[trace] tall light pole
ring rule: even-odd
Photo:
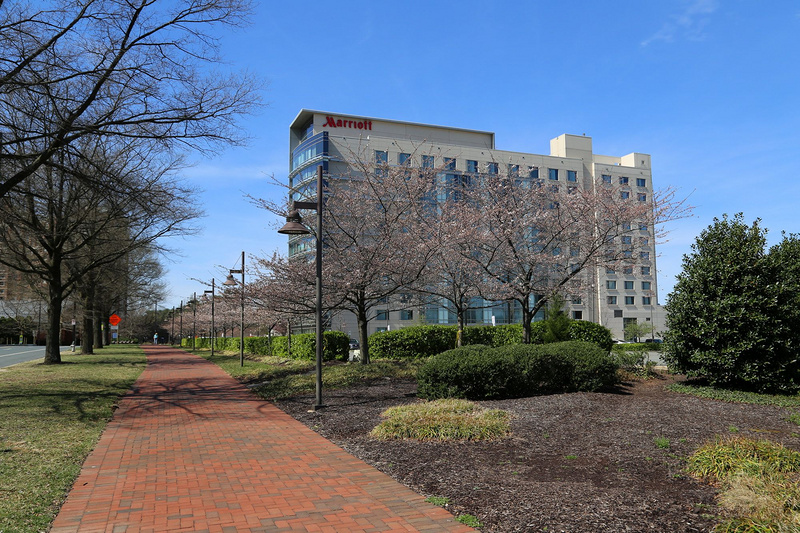
[[[316,367],[316,396],[314,410],[325,407],[322,400],[322,350],[323,346],[322,339],[322,253],[323,241],[322,237],[323,189],[323,166],[317,166],[317,193],[316,202],[309,202],[295,201],[290,212],[286,218],[286,224],[277,232],[288,235],[300,235],[312,233],[302,223],[302,219],[298,211],[300,209],[316,210],[317,217],[316,232]]]
[[[183,331],[183,300],[181,300],[180,307],[179,331],[179,347],[183,346],[182,345]]]
[[[196,315],[197,303],[196,292],[194,292],[193,295],[192,305],[193,309],[193,315],[192,338],[192,352],[195,352],[196,348],[195,343],[196,345]]]
[[[241,269],[231,269],[227,278],[223,285],[230,286],[235,286],[237,282],[233,277],[233,274],[241,273],[241,310],[240,333],[240,366],[243,367],[244,359],[244,313],[245,293],[244,295],[245,287],[245,252],[242,250],[241,261]]]
[[[215,342],[215,301],[215,281],[212,277],[212,288],[210,291],[205,289],[204,294],[211,294],[211,316],[212,320],[211,327],[211,357],[213,358],[214,354]]]

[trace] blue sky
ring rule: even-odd
[[[387,2],[342,0],[335,2],[259,2],[252,25],[225,36],[223,53],[233,68],[249,70],[263,79],[264,110],[241,123],[252,139],[250,146],[228,150],[212,159],[198,159],[185,173],[188,182],[204,190],[197,201],[206,211],[200,236],[166,241],[176,252],[167,262],[170,297],[164,306],[177,305],[205,287],[190,278],[223,280],[228,268],[238,268],[241,251],[264,256],[286,248],[286,238],[275,233],[274,216],[251,205],[244,195],[273,198],[283,192],[269,186],[267,176],[285,178],[288,172],[288,126],[302,108],[496,132],[497,149],[548,154],[549,140],[563,133],[591,135],[595,153],[620,157],[633,151],[651,154],[655,188],[676,187],[696,208],[693,218],[671,224],[669,242],[658,246],[659,302],[663,304],[694,238],[717,217],[742,211],[749,222],[760,217],[774,244],[782,231],[800,232],[800,89],[800,3],[786,0],[686,0],[594,2],[428,1]]]

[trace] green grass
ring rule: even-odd
[[[800,487],[798,475],[800,471],[800,453],[767,440],[753,440],[740,437],[724,438],[700,447],[688,460],[688,472],[694,476],[721,485],[719,504],[730,516],[715,528],[717,532],[733,532],[746,533],[796,531],[800,530]]]
[[[660,449],[668,449],[670,446],[670,441],[668,438],[661,436],[654,438],[654,442],[656,446]]]
[[[715,388],[710,386],[682,383],[676,383],[666,387],[672,391],[687,394],[703,398],[711,399],[728,402],[734,402],[765,405],[771,405],[781,407],[800,407],[800,395],[775,395]]]
[[[116,345],[102,348],[97,355],[62,355],[63,364],[46,366],[36,362],[17,365],[0,372],[0,529],[3,533],[41,531],[46,530],[79,472],[82,464],[98,440],[119,398],[128,391],[145,366],[145,357],[139,346]]]
[[[326,363],[323,367],[322,381],[325,389],[332,390],[349,387],[382,379],[414,379],[418,368],[422,365],[423,361],[417,360],[373,360],[368,366],[357,362],[349,363]],[[303,367],[298,367],[281,375],[277,374],[271,379],[266,379],[264,383],[253,390],[267,400],[283,399],[298,395],[313,394],[315,390],[315,379],[314,364]]]
[[[437,496],[430,496],[424,500],[434,505],[443,507],[449,504],[451,500],[447,497]]]
[[[462,514],[457,517],[456,520],[461,523],[474,528],[479,528],[484,525],[473,515],[469,514]]]
[[[496,439],[504,437],[510,433],[510,414],[500,410],[487,410],[470,401],[453,399],[444,399],[433,401],[393,407],[384,411],[381,416],[386,419],[370,432],[372,436],[381,439],[415,439],[425,441],[454,441],[467,440],[471,441]]]

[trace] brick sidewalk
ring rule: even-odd
[[[214,532],[268,532],[291,531],[326,532],[465,532],[473,530],[455,521],[451,513],[425,502],[421,496],[350,455],[267,402],[261,401],[211,362],[167,346],[145,347],[149,365],[124,399],[89,458],[52,526],[51,533]]]

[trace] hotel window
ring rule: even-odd
[[[631,244],[632,242],[632,237],[630,236],[622,236],[621,239],[622,244]]]
[[[641,275],[645,275],[649,276],[650,274],[650,267],[648,266],[642,266],[641,269]]]
[[[636,185],[639,187],[645,187],[646,185],[646,180],[643,178],[637,178],[636,181]]]
[[[615,270],[609,267],[606,267],[606,274],[614,274],[615,272]]]
[[[651,303],[651,297],[647,296],[643,297],[642,298],[642,304],[645,305],[650,305]]]
[[[616,305],[617,303],[617,297],[615,296],[607,296],[607,304],[610,305]]]
[[[403,166],[411,166],[411,155],[407,153],[399,153],[398,156],[398,165]]]
[[[640,239],[640,244],[644,246],[647,246],[649,243],[649,238],[644,237]]]
[[[400,320],[413,320],[413,310],[401,310],[400,313]]]
[[[477,173],[478,171],[478,162],[474,160],[466,160],[466,166],[467,172],[473,173]]]
[[[389,320],[389,311],[387,310],[377,310],[376,313],[376,320],[385,321]]]
[[[647,224],[645,223],[640,223],[639,226],[639,230],[642,231],[647,231]]]
[[[539,177],[539,171],[538,167],[530,167],[529,170],[529,177],[531,178],[538,179]]]
[[[624,287],[626,290],[630,290],[634,289],[634,282],[632,281],[624,281]]]
[[[647,281],[642,281],[641,284],[642,290],[651,290],[651,282]]]
[[[612,280],[607,280],[606,283],[606,288],[611,290],[616,289],[616,281]]]
[[[627,275],[631,275],[633,271],[633,267],[631,266],[625,266],[627,267],[623,267],[623,274]]]
[[[552,168],[548,169],[548,176],[550,180],[557,181],[558,179],[558,169],[555,169]]]
[[[376,150],[375,153],[375,163],[378,165],[386,165],[388,162],[388,151]]]
[[[621,226],[623,231],[630,231],[631,229],[631,224],[629,223],[622,223],[622,225]]]
[[[445,156],[444,161],[444,168],[448,170],[456,170],[456,159],[454,158],[446,158]]]
[[[621,318],[623,317],[623,313],[622,310],[614,310],[614,318]]]
[[[602,178],[602,182],[607,184],[611,184],[612,180],[612,176],[610,175],[604,174],[600,177]]]
[[[498,163],[494,162],[491,162],[487,163],[487,173],[491,175],[497,175],[498,173]]]
[[[634,299],[636,297],[632,296],[625,296],[625,305],[633,305],[635,304]]]
[[[627,191],[621,191],[620,195],[621,197],[621,199],[627,199],[630,197],[630,193]]]
[[[577,186],[568,186],[567,189],[567,193],[570,194],[574,193],[577,189]]]
[[[582,320],[582,311],[572,311],[572,319],[577,320]]]
[[[582,300],[580,297],[576,297],[572,299],[571,302],[574,305],[582,305]]]
[[[647,201],[647,194],[643,193],[638,193],[637,196],[638,201],[643,202]]]
[[[627,185],[629,182],[629,178],[627,177],[619,177],[619,184],[622,185]]]
[[[422,158],[422,167],[425,168],[434,168],[435,164],[434,161],[434,156],[428,155],[423,155]]]
[[[567,181],[570,182],[576,182],[577,180],[577,171],[571,170],[567,170]]]
[[[632,253],[634,253],[630,250],[623,250],[622,253],[623,257],[626,258],[632,258]]]
[[[515,165],[509,164],[508,167],[508,173],[509,177],[515,178],[519,177],[519,165]]]
[[[644,260],[648,260],[650,259],[650,255],[649,252],[640,252],[640,258]]]

